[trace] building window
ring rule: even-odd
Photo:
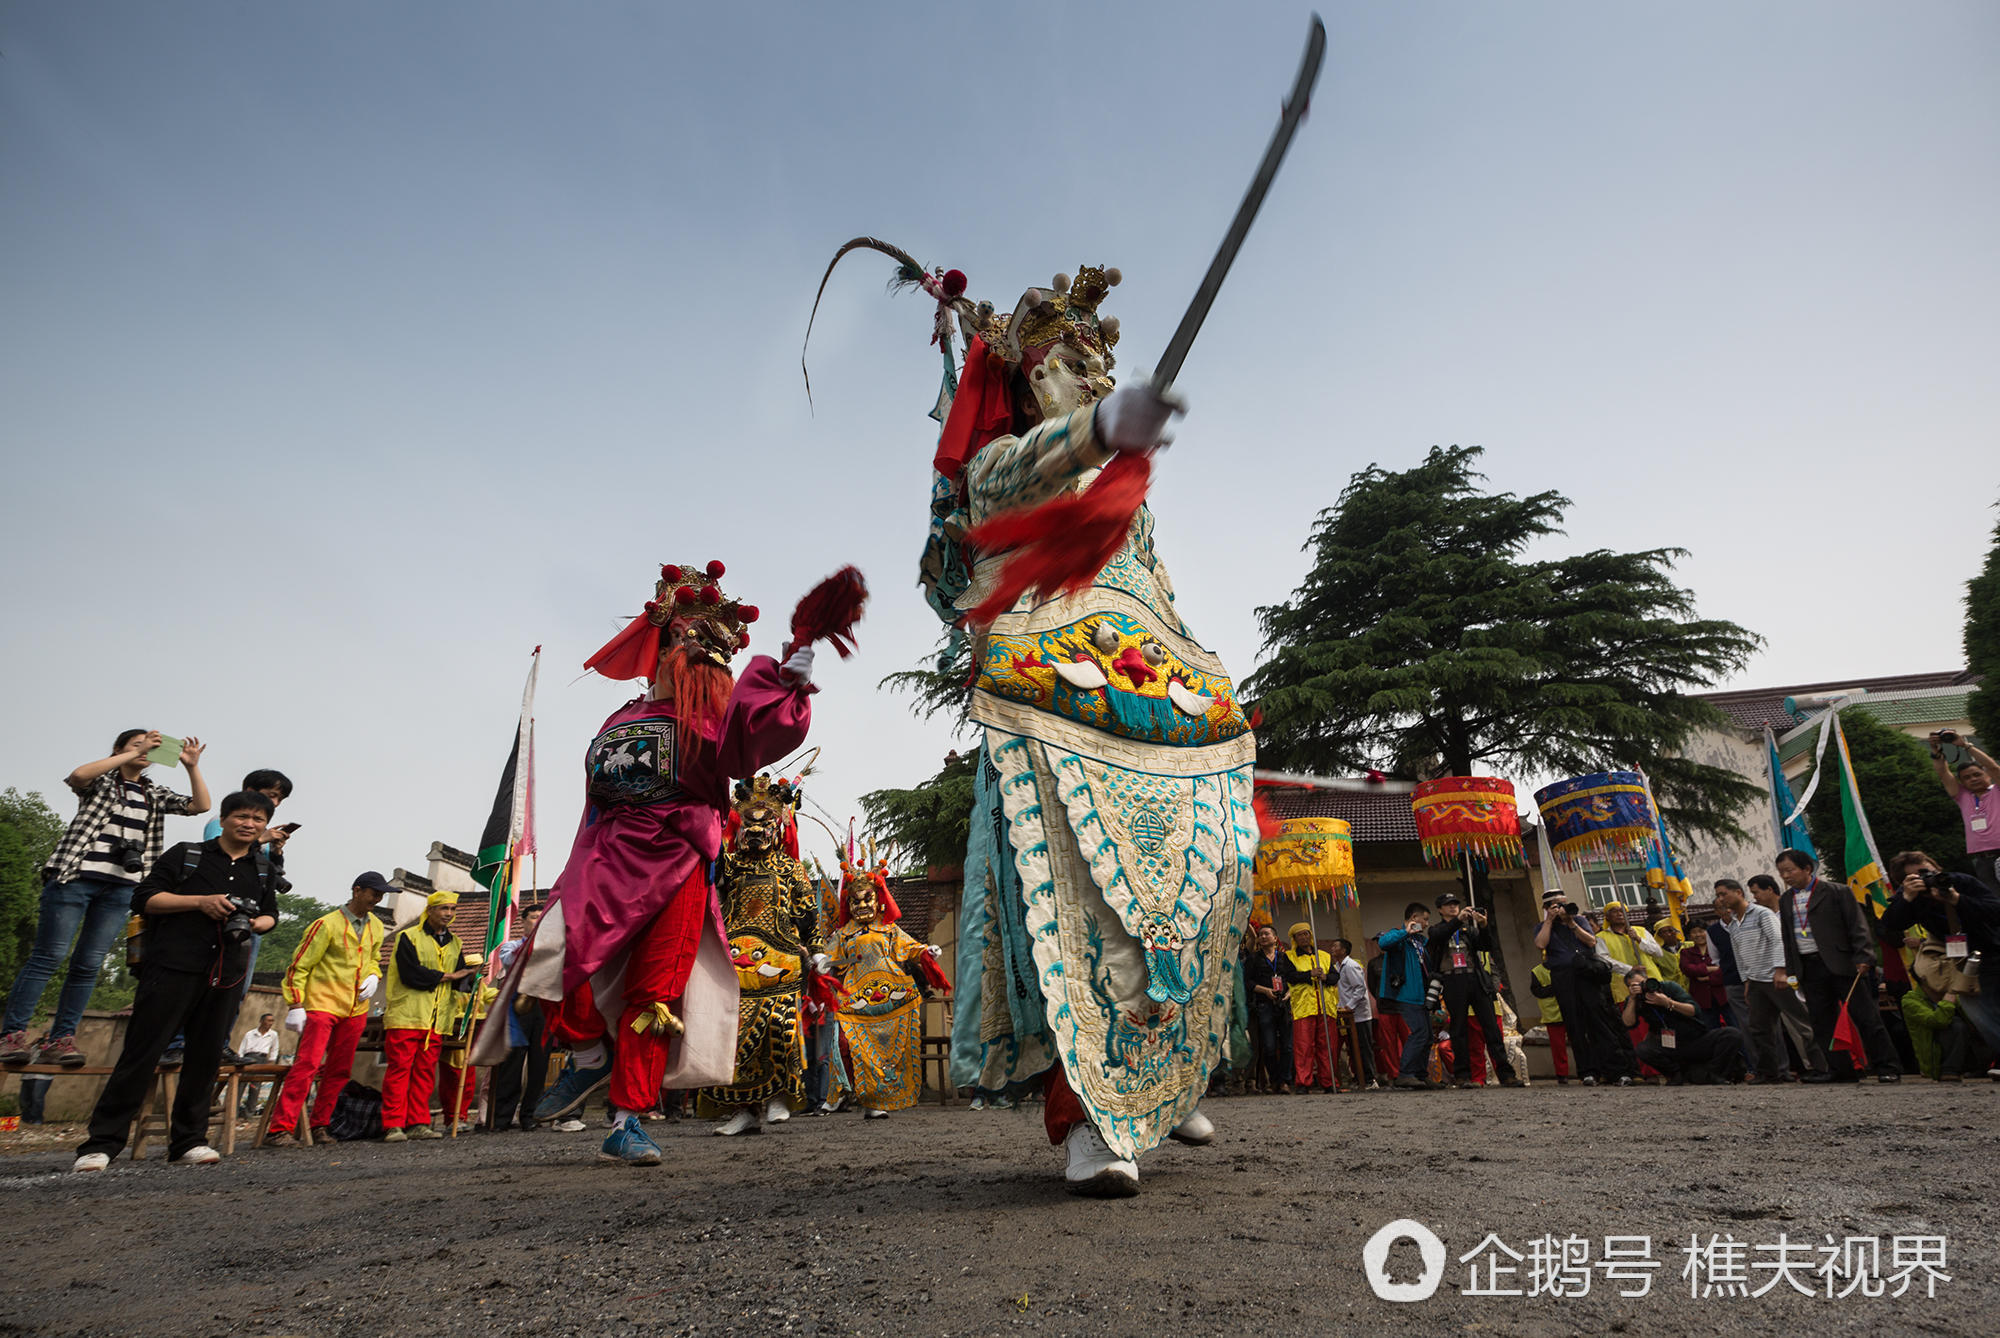
[[[1601,864],[1583,873],[1587,905],[1594,910],[1599,910],[1613,900],[1630,907],[1642,906],[1650,895],[1646,880],[1646,866],[1642,864],[1622,865]]]

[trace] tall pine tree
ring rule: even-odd
[[[1994,543],[1979,574],[1968,580],[1966,600],[1967,618],[1964,633],[1964,647],[1968,669],[1983,677],[1982,686],[1970,696],[1968,715],[1974,731],[1989,753],[2000,744],[2000,525],[1996,525]]]
[[[1525,498],[1482,492],[1474,466],[1480,448],[1434,447],[1418,467],[1397,473],[1374,465],[1355,475],[1337,505],[1321,513],[1308,542],[1314,565],[1289,601],[1258,610],[1269,657],[1242,688],[1260,709],[1259,758],[1264,765],[1329,773],[1373,767],[1408,776],[1493,772],[1566,775],[1637,765],[1646,768],[1669,824],[1686,837],[1741,838],[1735,812],[1761,795],[1760,787],[1733,772],[1695,762],[1676,753],[1700,727],[1724,723],[1718,711],[1688,694],[1740,669],[1761,640],[1735,623],[1698,619],[1692,595],[1670,579],[1677,548],[1623,554],[1600,550],[1555,560],[1525,561],[1530,542],[1559,531],[1567,499],[1549,490]]]

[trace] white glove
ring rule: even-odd
[[[933,959],[937,959],[941,957],[941,948],[935,944],[925,945],[924,952]]]
[[[1185,401],[1170,388],[1163,394],[1156,392],[1147,382],[1141,381],[1118,388],[1096,406],[1095,433],[1104,445],[1123,452],[1147,451],[1170,444],[1172,437],[1165,430],[1171,418],[1186,411]]]
[[[370,975],[361,984],[358,994],[358,1000],[364,1002],[372,999],[378,990],[380,979],[379,975]]]
[[[829,956],[823,953],[814,953],[810,960],[812,968],[817,974],[830,975],[833,971],[833,965]]]
[[[286,1028],[295,1032],[302,1032],[307,1016],[306,1010],[301,1007],[294,1007],[287,1012],[284,1022]]]
[[[787,659],[781,667],[784,674],[800,686],[811,684],[815,653],[810,644],[799,648]]]

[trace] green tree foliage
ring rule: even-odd
[[[11,981],[32,948],[39,912],[43,867],[65,828],[67,823],[53,811],[38,792],[23,793],[11,786],[0,794],[0,979]]]
[[[972,657],[972,640],[962,633],[949,629],[944,634],[933,657],[915,668],[888,674],[877,685],[883,689],[911,694],[913,714],[927,722],[943,712],[951,722],[954,735],[961,734],[968,726],[971,697]]]
[[[953,866],[961,864],[968,844],[977,752],[948,754],[939,773],[912,789],[883,789],[863,795],[861,801],[871,833],[892,847],[905,872],[921,872],[926,866]]]
[[[1677,548],[1623,554],[1600,550],[1555,560],[1525,560],[1531,542],[1558,532],[1568,500],[1549,490],[1525,498],[1481,492],[1473,466],[1480,448],[1433,448],[1418,467],[1397,473],[1374,465],[1355,475],[1336,505],[1320,514],[1307,545],[1314,565],[1289,601],[1258,610],[1270,658],[1243,686],[1260,710],[1259,758],[1267,766],[1331,773],[1371,768],[1413,776],[1491,772],[1568,775],[1638,765],[1648,772],[1669,824],[1685,837],[1738,838],[1735,812],[1762,791],[1744,777],[1676,755],[1696,730],[1724,720],[1712,707],[1688,694],[1741,668],[1760,639],[1733,623],[1697,618],[1692,595],[1670,579]]]
[[[282,972],[286,970],[307,926],[314,920],[329,912],[333,907],[302,896],[282,893],[277,896],[278,910],[277,924],[272,931],[262,937],[254,970],[258,972]]]
[[[1964,633],[1964,647],[1968,669],[1984,678],[1982,686],[1970,696],[1969,717],[1975,734],[1990,753],[2000,742],[2000,525],[1996,525],[1993,545],[1979,574],[1968,580],[1966,600],[1967,617]]]
[[[1839,718],[1852,758],[1859,794],[1885,868],[1894,855],[1905,850],[1924,850],[1946,868],[1969,872],[1961,814],[1935,776],[1926,743],[1875,719],[1863,705],[1843,710]],[[1807,808],[1807,827],[1830,874],[1844,879],[1847,873],[1845,828],[1840,805],[1837,743],[1830,741],[1825,758],[1827,773]],[[1801,794],[1812,774],[1809,770],[1796,788]]]

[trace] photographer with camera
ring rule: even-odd
[[[1447,1013],[1452,1043],[1452,1086],[1470,1088],[1472,1052],[1475,1042],[1468,1028],[1468,1015],[1475,1020],[1494,1073],[1503,1087],[1525,1087],[1505,1053],[1503,1036],[1494,1005],[1494,984],[1480,956],[1495,947],[1485,912],[1462,907],[1455,892],[1445,892],[1436,899],[1440,920],[1428,932],[1427,952],[1429,969],[1442,983],[1442,997]]]
[[[1648,976],[1643,968],[1632,967],[1623,974],[1628,996],[1619,1015],[1628,1030],[1645,1020],[1649,1034],[1637,1047],[1638,1058],[1679,1085],[1696,1065],[1703,1066],[1714,1085],[1732,1085],[1740,1079],[1745,1067],[1741,1034],[1734,1027],[1711,1027],[1701,1020],[1700,1011],[1688,991],[1672,981]]]
[[[162,738],[158,731],[131,729],[117,735],[111,755],[75,768],[64,781],[80,800],[78,810],[42,871],[43,885],[34,946],[14,979],[0,1028],[0,1064],[47,1063],[77,1068],[88,1061],[73,1039],[86,1005],[96,986],[103,958],[116,942],[130,912],[132,890],[153,866],[164,844],[164,818],[169,814],[199,814],[210,807],[210,796],[198,765],[204,746],[192,736],[184,742],[179,758],[188,775],[192,795],[177,794],[144,775]],[[47,1034],[31,1043],[26,1031],[47,985],[74,939],[65,981]]]
[[[2000,999],[1987,987],[2000,969],[2000,893],[1981,879],[1943,871],[1932,857],[1921,851],[1905,851],[1889,860],[1888,877],[1896,892],[1880,919],[1880,932],[1886,942],[1901,942],[1906,935],[1920,929],[1925,937],[1911,965],[1911,976],[1945,981],[1958,997],[1958,1007],[1990,1048],[2000,1055]]]
[[[1409,1090],[1432,1090],[1427,1071],[1432,1041],[1429,1002],[1430,977],[1425,946],[1431,911],[1419,901],[1406,906],[1403,927],[1383,932],[1376,939],[1382,951],[1382,999],[1408,1025],[1408,1035],[1401,1052],[1393,1088]]]
[[[200,844],[180,843],[166,851],[131,895],[131,908],[145,917],[142,967],[122,1050],[91,1117],[90,1134],[72,1169],[101,1172],[124,1147],[131,1124],[142,1108],[161,1054],[177,1031],[186,1035],[186,1055],[171,1117],[169,1160],[204,1165],[220,1158],[205,1142],[211,1101],[222,1050],[234,1022],[241,977],[250,970],[249,945],[252,935],[269,931],[277,922],[271,864],[259,849],[271,811],[270,800],[256,793],[236,792],[222,802],[223,835]]]
[[[1535,934],[1535,946],[1541,950],[1584,1085],[1592,1087],[1609,1080],[1619,1086],[1631,1086],[1635,1082],[1619,1040],[1619,1023],[1607,993],[1612,969],[1598,950],[1598,938],[1587,926],[1576,903],[1566,899],[1560,889],[1553,889],[1543,897],[1544,917]]]
[[[2000,765],[1952,729],[1933,732],[1928,739],[1934,770],[1947,792],[1959,808],[1964,826],[1965,848],[1979,880],[2000,893],[2000,869],[1996,869],[1996,856],[2000,856],[2000,792],[1993,789],[1995,780],[2000,778]],[[1943,750],[1946,745],[1961,747],[1970,755],[1953,766],[1947,764]]]

